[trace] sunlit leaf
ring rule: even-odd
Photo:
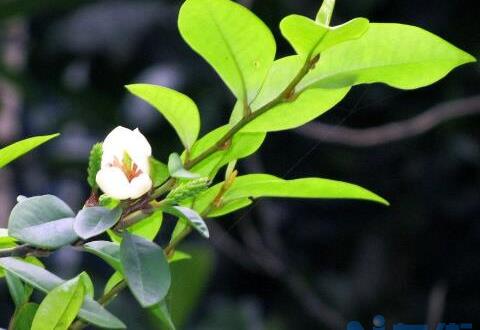
[[[384,204],[389,204],[383,198],[359,186],[353,184],[332,180],[317,178],[307,178],[291,180],[284,180],[271,175],[263,174],[252,174],[243,176],[237,177],[230,189],[223,195],[221,206],[213,212],[209,216],[221,214],[226,214],[222,210],[227,207],[230,213],[237,209],[245,206],[245,199],[267,197],[300,198],[331,199],[356,199],[373,201]],[[197,199],[196,204],[196,209],[202,211],[212,202],[222,185],[221,182],[208,190]]]
[[[327,26],[331,24],[330,23],[333,12],[335,5],[335,0],[324,0],[317,14],[316,18],[316,22]]]
[[[50,140],[60,135],[58,134],[52,134],[52,135],[32,137],[24,140],[19,141],[15,143],[0,149],[0,168],[5,166],[14,160],[23,155],[27,153],[33,149]]]
[[[241,130],[241,132],[267,132],[285,130],[295,128],[303,125],[313,120],[332,108],[342,100],[348,92],[349,88],[334,89],[310,88],[304,91],[293,100],[281,103],[268,111],[260,115],[254,119]]]
[[[181,34],[185,41],[213,67],[238,99],[250,103],[257,94],[274,59],[276,48],[274,39],[268,27],[258,18],[246,8],[232,1],[226,0],[188,0],[182,5],[179,16],[179,27]]]
[[[348,87],[359,84],[381,82],[400,89],[410,89],[422,87],[433,83],[444,77],[453,69],[458,66],[475,60],[472,56],[454,46],[437,36],[420,28],[408,25],[388,23],[371,23],[368,31],[359,39],[343,43],[324,52],[316,66],[299,85],[299,90],[311,86],[330,88],[337,88]]]
[[[155,244],[141,237],[130,234],[126,231],[120,247],[122,265],[128,285],[132,293],[143,307],[149,307],[161,301],[167,295],[170,285],[171,280],[169,266],[162,248]]]
[[[48,293],[40,305],[35,315],[32,325],[32,330],[54,330],[67,329],[76,317],[83,303],[85,295],[85,287],[79,277],[65,282]]]
[[[141,98],[150,104],[160,112],[173,127],[177,133],[186,149],[189,149],[197,139],[200,129],[200,118],[198,109],[195,103],[187,96],[174,90],[160,86],[145,84],[136,84],[126,86],[131,93]]]
[[[306,17],[299,15],[290,15],[283,19],[280,24],[281,31],[283,35],[289,42],[298,54],[306,55],[311,58],[321,53],[327,49],[347,41],[357,39],[363,35],[368,30],[369,22],[366,18],[357,18],[335,27],[329,27],[318,23]]]
[[[213,178],[220,168],[224,166],[233,160],[244,158],[254,153],[261,146],[265,138],[265,133],[250,133],[238,133],[224,146],[198,164],[192,167],[192,171],[201,175]],[[228,131],[232,126],[226,125],[218,128],[212,131],[197,141],[191,151],[191,159],[193,159],[216,144]]]

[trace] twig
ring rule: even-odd
[[[27,244],[22,244],[24,245],[17,246],[12,248],[0,250],[0,258],[7,257],[23,257],[30,256],[45,257],[51,254],[51,251],[37,248],[31,246]]]
[[[443,123],[450,120],[466,116],[480,113],[480,96],[474,96],[439,104],[417,116],[407,120],[392,123],[376,127],[364,129],[358,129],[336,126],[315,122],[309,124],[296,130],[296,132],[306,137],[314,139],[321,142],[341,144],[354,147],[368,147],[381,145],[407,139],[422,134]]]

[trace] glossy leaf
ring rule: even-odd
[[[289,42],[298,54],[306,55],[311,58],[321,53],[327,49],[349,40],[358,39],[368,30],[369,22],[366,18],[357,18],[336,27],[329,27],[318,23],[304,16],[298,15],[290,15],[283,19],[280,24],[280,28],[283,35]]]
[[[372,201],[388,205],[387,201],[375,194],[363,188],[353,184],[332,180],[316,178],[307,178],[291,180],[284,180],[271,175],[263,174],[253,174],[238,177],[230,188],[224,195],[221,206],[215,211],[216,215],[226,208],[231,212],[244,206],[243,202],[238,205],[238,201],[244,201],[247,199],[265,197],[304,198],[327,199],[356,199]],[[197,199],[196,204],[196,209],[202,211],[208,206],[215,197],[221,187],[222,183],[220,183],[211,188]],[[237,208],[232,208],[232,203],[236,203]]]
[[[116,224],[120,218],[122,212],[121,208],[110,209],[102,207],[88,207],[81,210],[77,215],[75,219],[74,225],[74,229],[77,235],[84,239],[88,239],[101,234]]]
[[[12,257],[8,257],[6,258],[0,258],[0,266],[4,268],[9,272],[15,275],[25,282],[29,284],[35,288],[43,292],[47,293],[64,282],[61,278],[40,267]]]
[[[183,144],[188,151],[196,140],[200,130],[200,118],[198,109],[195,103],[187,96],[174,90],[160,86],[145,84],[136,84],[126,86],[131,93],[141,98],[150,104],[159,111],[174,128]]]
[[[33,137],[22,140],[0,149],[0,168],[5,166],[14,160],[18,158],[44,143],[60,135],[58,134],[54,134],[50,135]]]
[[[206,238],[209,238],[209,231],[207,226],[205,222],[199,214],[195,211],[189,208],[180,206],[175,206],[165,210],[165,211],[183,219],[187,220],[190,225],[203,236]]]
[[[179,16],[179,26],[180,32],[185,41],[213,67],[238,99],[245,103],[250,103],[257,94],[274,59],[276,50],[275,41],[268,27],[258,18],[246,8],[232,1],[226,0],[188,0],[182,5]]]
[[[42,268],[14,258],[8,257],[6,258],[0,258],[0,266],[4,268],[35,288],[45,293],[47,293],[65,282],[64,280]],[[116,329],[125,329],[125,325],[117,318],[95,301],[88,297],[86,297],[81,309],[79,313],[79,317],[88,322],[100,327]]]
[[[257,151],[264,141],[265,137],[264,133],[253,133],[238,133],[233,138],[225,147],[208,157],[200,163],[192,167],[192,171],[201,175],[213,178],[220,168],[224,166],[233,160],[245,158]],[[215,145],[227,132],[232,126],[226,125],[218,128],[212,131],[197,141],[191,151],[191,159],[195,158],[206,150]]]
[[[149,309],[150,313],[155,316],[156,319],[161,327],[161,329],[168,330],[174,330],[176,329],[171,317],[167,304],[165,300],[163,300],[163,301],[150,308]]]
[[[130,234],[126,231],[120,247],[121,255],[121,260],[126,280],[131,291],[136,298],[143,307],[149,307],[161,301],[167,295],[170,285],[171,280],[169,266],[162,248],[155,244],[141,237]]]
[[[11,213],[8,226],[9,234],[17,239],[30,244],[34,246],[49,249],[55,249],[71,243],[78,239],[73,227],[75,213],[60,199],[51,195],[44,195],[24,199],[15,206]]]
[[[325,51],[315,69],[310,72],[299,85],[299,90],[311,86],[330,88],[337,88],[348,87],[364,83],[384,83],[400,89],[412,89],[426,86],[435,82],[447,75],[451,70],[458,66],[475,60],[472,56],[454,46],[437,36],[420,28],[408,25],[388,23],[371,23],[367,32],[359,39],[343,43]]]
[[[32,325],[32,330],[66,330],[76,317],[83,303],[85,295],[85,289],[79,277],[65,282],[48,293],[40,305],[34,318]]]
[[[122,272],[122,268],[120,258],[120,245],[107,241],[92,241],[84,244],[85,251],[89,252],[97,256],[109,264],[113,268],[117,271]]]
[[[38,309],[39,305],[35,303],[26,303],[20,307],[14,315],[9,327],[9,330],[32,330],[32,323],[35,315]]]

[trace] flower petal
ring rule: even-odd
[[[124,173],[118,168],[114,167],[104,167],[98,172],[96,177],[96,181],[101,190],[107,195],[113,198],[122,200],[130,198],[130,184]]]
[[[134,199],[142,196],[148,192],[152,187],[152,181],[148,174],[144,173],[133,179],[130,183],[129,191],[130,193],[130,198]]]

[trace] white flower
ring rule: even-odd
[[[152,186],[152,181],[149,175],[150,173],[149,159],[152,152],[151,147],[144,135],[140,133],[139,129],[132,130],[119,126],[109,133],[103,143],[103,151],[101,163],[101,168],[96,177],[96,181],[101,190],[110,197],[122,200],[139,198],[150,190]]]

